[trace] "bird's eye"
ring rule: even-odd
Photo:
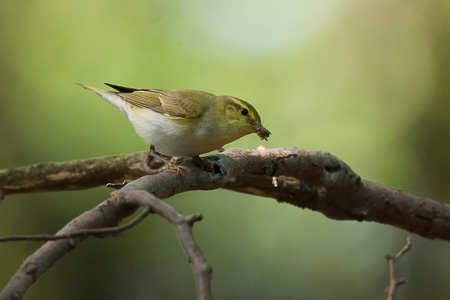
[[[249,111],[245,108],[241,108],[240,110],[241,114],[245,116],[248,115]]]

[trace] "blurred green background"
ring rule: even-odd
[[[328,151],[343,159],[363,178],[445,201],[449,200],[450,136],[450,1],[293,1],[217,1],[58,1],[54,0],[24,1],[3,0],[0,5],[0,169],[48,161],[62,161],[143,151],[148,147],[135,133],[128,121],[111,105],[73,83],[78,82],[99,87],[105,82],[134,87],[168,89],[198,89],[217,94],[228,94],[247,100],[257,108],[272,136],[268,142],[260,142],[256,135],[246,137],[228,146],[254,148],[261,144],[270,148],[287,146]],[[213,291],[216,299],[382,299],[389,281],[384,254],[397,252],[403,245],[408,232],[380,224],[332,221],[320,214],[277,203],[273,200],[219,190],[187,193],[166,200],[186,214],[203,213],[206,218],[194,228],[196,239],[214,270]],[[194,299],[195,289],[191,268],[178,244],[173,228],[158,217],[151,216],[120,238],[88,239],[48,271],[27,293],[29,299]],[[0,206],[0,235],[42,233],[53,233],[73,218],[107,198],[111,190],[101,187],[85,191],[7,196]],[[412,234],[414,248],[397,264],[397,277],[407,277],[407,284],[401,287],[397,299],[450,299],[450,243],[427,240]],[[4,286],[25,257],[32,253],[41,243],[26,242],[0,244],[0,286]]]

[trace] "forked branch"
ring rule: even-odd
[[[162,166],[153,161],[149,168],[145,163],[145,153],[64,163],[38,165],[0,170],[0,193],[4,195],[19,193],[53,190],[68,190],[88,188],[102,184],[138,178],[112,194],[110,198],[91,210],[84,213],[65,226],[57,234],[68,234],[73,231],[115,226],[124,218],[132,213],[140,206],[147,207],[149,199],[158,199],[162,208],[165,202],[160,200],[190,190],[208,190],[223,188],[276,199],[299,207],[321,212],[331,219],[344,220],[371,221],[390,225],[413,232],[427,238],[450,240],[450,205],[382,185],[363,180],[342,161],[326,152],[288,148],[266,149],[261,147],[253,150],[230,149],[220,154],[207,157],[208,161],[215,164],[215,173],[205,172],[188,164],[181,172],[153,170]],[[29,257],[25,261],[3,291],[9,295],[21,296],[37,278],[87,236],[78,236],[56,241],[49,241]],[[200,294],[209,289],[210,270],[193,239],[190,225],[198,217],[185,217],[167,207],[161,210],[161,215],[175,225],[181,242],[192,262],[199,281],[197,287]],[[181,236],[190,237],[185,240]]]
[[[412,245],[411,238],[408,236],[406,240],[406,243],[404,247],[394,256],[393,256],[389,254],[386,255],[386,259],[388,264],[389,276],[389,285],[387,289],[387,300],[394,300],[397,288],[399,286],[405,283],[406,279],[404,278],[396,279],[395,274],[395,263],[407,252],[412,248]]]

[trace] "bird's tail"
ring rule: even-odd
[[[86,89],[94,92],[104,99],[105,100],[115,106],[121,113],[127,117],[127,112],[129,108],[127,103],[116,92],[112,92],[89,86],[78,83],[75,83],[78,85]]]

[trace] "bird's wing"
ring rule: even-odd
[[[155,89],[154,90],[146,89],[141,89],[125,87],[106,83],[105,84],[117,90],[119,92],[114,92],[127,102],[131,104],[142,108],[146,108],[161,114],[165,113],[161,102],[159,99],[160,94],[164,91]]]
[[[192,119],[196,119],[200,117],[206,110],[208,101],[210,101],[209,97],[215,97],[208,93],[200,91],[192,90],[171,90],[169,91],[164,91],[160,94],[159,98],[162,104],[166,116],[173,119],[182,118]]]
[[[134,105],[142,108],[146,108],[161,114],[164,114],[165,112],[161,102],[159,99],[160,93],[158,90],[154,91],[150,90],[146,91],[142,91],[138,90],[133,92],[125,93],[118,93],[119,96],[126,101]]]
[[[131,88],[109,84],[105,84],[117,90],[117,94],[126,101],[136,106],[149,109],[162,114],[172,119],[195,119],[200,117],[205,111],[207,107],[207,103],[215,96],[205,92],[193,90],[169,90],[147,89],[139,89]]]

